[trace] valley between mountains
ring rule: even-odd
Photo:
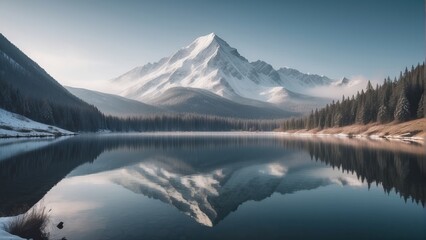
[[[212,33],[196,39],[189,45],[180,49],[170,56],[163,58],[157,62],[137,67],[122,75],[105,82],[113,90],[109,94],[90,90],[67,87],[70,92],[85,101],[95,106],[104,113],[116,116],[135,116],[143,114],[188,113],[237,118],[260,119],[276,119],[302,115],[309,112],[313,109],[325,106],[331,99],[311,95],[311,90],[318,87],[347,88],[359,83],[345,78],[341,80],[333,80],[327,77],[314,74],[304,74],[295,69],[283,68],[276,70],[269,64],[261,60],[250,62],[224,40]]]
[[[250,62],[218,35],[212,33],[196,39],[187,46],[156,62],[137,67],[119,76],[103,82],[113,91],[107,93],[99,91],[61,85],[40,66],[2,35],[0,36],[0,105],[2,116],[0,122],[3,137],[20,136],[52,136],[82,132],[111,131],[126,132],[135,131],[271,131],[279,129],[283,131],[306,130],[317,133],[324,129],[358,124],[365,125],[369,123],[391,124],[418,119],[424,117],[424,94],[421,90],[424,83],[424,64],[403,73],[398,80],[385,79],[384,84],[375,88],[368,82],[366,92],[354,93],[366,82],[344,78],[337,80],[315,74],[307,74],[294,69],[285,67],[277,69],[264,61],[259,60]],[[326,93],[326,92],[352,92],[352,98],[333,99],[332,94]],[[420,130],[416,129],[398,135],[420,136],[425,130],[420,126]],[[9,124],[14,119],[21,123],[36,121],[27,126]],[[390,135],[383,130],[369,134],[384,136]],[[329,98],[320,97],[329,94]]]

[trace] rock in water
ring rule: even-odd
[[[57,228],[62,229],[63,229],[63,224],[65,223],[61,222],[57,225]]]

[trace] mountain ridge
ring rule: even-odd
[[[234,48],[216,34],[212,33],[195,39],[190,45],[180,49],[169,57],[163,58],[157,62],[134,68],[128,72],[108,81],[117,88],[116,94],[128,98],[144,102],[148,102],[162,94],[169,88],[180,87],[197,88],[207,90],[217,95],[239,103],[246,104],[246,102],[238,102],[242,98],[265,102],[274,104],[285,110],[294,111],[296,103],[302,99],[306,102],[309,96],[287,89],[279,72],[270,65],[262,61],[250,62]],[[325,105],[326,100],[318,98],[311,98],[309,106],[318,107]],[[323,77],[324,82],[332,82],[329,78]]]
[[[95,130],[103,124],[102,115],[95,107],[83,101],[70,93],[41,67],[7,39],[4,35],[0,34],[0,108],[15,113],[25,116],[35,121],[73,131],[82,131]]]
[[[69,104],[83,104],[82,101],[70,93],[40,66],[6,38],[3,34],[0,33],[0,80],[5,81],[13,87],[17,89],[23,94],[35,98],[47,98],[53,100],[58,103]],[[10,77],[10,73],[23,75],[19,77]],[[27,81],[28,78],[32,80]],[[12,71],[8,71],[9,68]]]
[[[107,115],[122,117],[135,116],[133,117],[141,116],[162,115],[166,114],[171,115],[184,113],[185,114],[207,115],[223,117],[250,119],[274,119],[285,118],[291,116],[298,116],[299,114],[280,109],[271,104],[249,100],[245,100],[250,104],[243,104],[232,101],[202,89],[176,87],[169,89],[161,95],[147,103],[125,98],[117,95],[109,94],[81,88],[66,87],[67,90],[84,101],[97,107],[103,113]]]
[[[65,86],[66,89],[74,95],[86,102],[97,107],[101,112],[107,115],[117,116],[121,117],[128,116],[137,116],[158,114],[165,113],[166,110],[156,106],[151,105],[134,100],[128,99],[117,95],[109,94],[88,89]]]

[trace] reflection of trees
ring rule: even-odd
[[[410,198],[415,202],[420,203],[424,206],[426,205],[426,168],[425,155],[406,152],[399,152],[398,149],[391,150],[387,149],[374,149],[363,147],[359,147],[352,145],[333,143],[321,141],[285,141],[281,144],[287,148],[299,148],[309,152],[312,159],[323,162],[344,172],[356,173],[357,177],[370,186],[372,183],[381,184],[385,192],[389,193],[393,189],[402,197],[406,200]]]
[[[0,162],[0,211],[1,215],[7,215],[21,213],[25,212],[36,203],[55,185],[71,171],[76,167],[85,162],[92,161],[102,152],[101,146],[95,142],[87,140],[80,140],[70,139],[68,140],[59,142],[46,147],[9,158]]]
[[[0,216],[24,212],[38,201],[56,184],[74,169],[84,163],[94,161],[103,151],[116,149],[145,151],[146,150],[162,153],[170,151],[170,155],[186,153],[178,157],[198,171],[208,170],[230,161],[256,161],[260,158],[266,159],[275,157],[279,154],[283,154],[283,149],[291,151],[308,151],[312,159],[318,160],[343,171],[355,172],[359,179],[369,184],[380,183],[387,193],[394,189],[405,199],[411,198],[424,206],[426,202],[426,163],[424,159],[425,155],[417,152],[399,151],[397,147],[392,149],[375,149],[361,146],[324,141],[312,138],[301,139],[285,138],[279,140],[272,138],[250,137],[178,137],[129,135],[125,136],[115,135],[95,136],[79,136],[55,143],[43,148],[11,157],[0,162]],[[239,152],[234,157],[235,150]]]
[[[82,135],[52,144],[45,147],[8,158],[0,161],[0,216],[19,214],[25,212],[42,198],[55,185],[75,168],[84,163],[94,161],[102,152],[119,148],[133,150],[158,150],[161,152],[179,149],[184,149],[190,152],[195,151],[215,149],[220,146],[232,146],[236,148],[249,145],[261,145],[265,146],[269,143],[262,142],[260,139],[252,138],[229,138],[215,137],[211,138],[201,137],[153,137],[137,135],[119,136],[121,135],[110,136],[86,136]]]
[[[426,162],[418,156],[405,153],[400,153],[380,150],[358,149],[344,147],[326,146],[322,146],[325,150],[319,152],[315,152],[315,147],[308,150],[317,158],[334,167],[347,171],[355,172],[358,178],[367,182],[369,186],[373,183],[380,183],[383,187],[385,191],[389,193],[393,189],[401,195],[406,200],[410,197],[417,202],[425,206],[426,192]]]

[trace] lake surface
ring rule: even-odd
[[[54,239],[150,239],[426,239],[426,151],[423,145],[358,139],[299,137],[292,137],[275,134],[174,134],[83,135],[69,138],[30,140],[0,140],[0,213],[4,216],[22,213],[37,204],[42,204],[51,210],[50,236]],[[61,221],[65,223],[61,231],[54,226]]]

